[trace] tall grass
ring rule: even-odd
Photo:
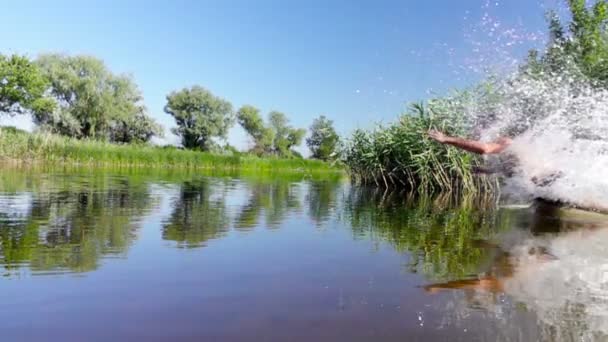
[[[297,159],[262,158],[245,154],[236,153],[228,154],[217,154],[173,148],[166,148],[147,145],[122,145],[93,140],[80,140],[56,135],[40,133],[29,133],[8,127],[0,128],[0,156],[5,162],[24,163],[41,163],[49,165],[75,165],[125,167],[201,169],[227,170],[283,171],[309,173],[314,172],[341,172],[341,169],[317,160]]]
[[[486,177],[479,177],[472,171],[482,162],[478,157],[451,147],[440,145],[426,136],[429,129],[438,129],[448,134],[459,135],[464,133],[464,121],[457,115],[443,111],[437,106],[430,106],[426,108],[421,104],[414,104],[398,121],[386,126],[379,126],[372,130],[356,130],[347,144],[343,154],[343,160],[353,180],[363,184],[372,184],[387,188],[403,187],[424,192],[443,191],[462,192],[477,191],[494,188],[494,181]]]

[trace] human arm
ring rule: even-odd
[[[450,137],[436,130],[429,130],[428,136],[439,143],[451,145],[467,151],[479,154],[496,154],[501,152],[511,144],[511,139],[507,138],[501,138],[493,142],[488,143],[456,137]]]

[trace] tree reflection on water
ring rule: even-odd
[[[104,258],[127,257],[129,249],[136,241],[143,222],[151,215],[160,215],[160,233],[163,239],[180,248],[201,249],[236,232],[248,232],[264,229],[279,231],[286,228],[290,220],[311,220],[310,228],[343,227],[356,239],[387,245],[393,250],[409,256],[406,271],[419,274],[427,281],[421,290],[432,296],[450,296],[438,310],[446,316],[446,324],[456,326],[466,317],[482,313],[498,322],[512,322],[524,312],[533,313],[542,338],[549,340],[568,340],[578,336],[588,340],[602,339],[608,332],[608,246],[608,225],[603,215],[567,210],[545,203],[523,208],[499,208],[495,198],[439,196],[422,196],[350,186],[336,178],[231,177],[192,175],[173,175],[169,176],[80,172],[46,173],[13,171],[0,173],[0,258],[7,276],[23,273],[44,274],[94,271]],[[158,212],[166,201],[166,212]]]

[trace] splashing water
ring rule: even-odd
[[[527,199],[537,197],[564,202],[587,208],[608,210],[608,177],[604,177],[608,168],[608,91],[593,86],[582,77],[573,62],[568,62],[564,69],[569,71],[558,74],[529,76],[517,70],[529,48],[546,46],[547,32],[531,31],[520,25],[509,25],[498,18],[496,14],[502,6],[499,1],[486,0],[480,11],[482,15],[478,22],[465,28],[465,40],[471,47],[468,56],[459,63],[460,71],[485,76],[491,89],[462,107],[472,128],[479,129],[482,140],[491,141],[502,135],[509,135],[515,139],[508,152],[516,156],[519,162],[516,174],[505,182],[502,192],[512,197]],[[541,10],[554,9],[562,18],[568,11],[565,2],[542,0],[537,2]]]
[[[593,336],[598,333],[608,337],[608,313],[605,308],[608,303],[608,248],[604,242],[608,236],[608,227],[597,227],[593,229],[576,230],[556,237],[533,238],[514,248],[511,253],[517,260],[517,269],[513,277],[506,281],[505,289],[515,300],[526,303],[536,312],[539,320],[553,329],[554,337],[559,336],[561,340],[567,340],[567,336],[578,336],[580,341],[589,341],[598,340]],[[553,260],[543,260],[529,254],[530,247],[544,245],[552,252]],[[585,322],[576,328],[572,322]]]
[[[608,180],[605,176],[608,169],[608,91],[595,87],[577,77],[565,75],[553,75],[538,77],[525,76],[520,75],[503,80],[494,85],[497,89],[494,95],[495,101],[478,105],[474,112],[477,116],[472,120],[486,126],[481,133],[483,140],[492,140],[504,134],[512,135],[514,139],[508,152],[516,156],[519,161],[519,166],[515,175],[507,181],[504,188],[507,193],[522,193],[530,197],[537,197],[564,202],[583,207],[604,210],[608,209]]]

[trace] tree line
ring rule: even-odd
[[[118,75],[111,72],[101,60],[91,56],[55,54],[43,54],[34,60],[15,54],[10,56],[0,55],[0,112],[9,115],[30,114],[38,130],[80,139],[95,139],[119,143],[148,143],[154,137],[164,137],[164,130],[148,113],[142,94],[132,77],[122,74]],[[167,95],[164,112],[174,118],[176,125],[171,132],[180,137],[183,148],[205,151],[222,151],[218,141],[227,138],[228,131],[237,123],[243,128],[253,142],[249,152],[260,156],[272,156],[288,158],[301,156],[293,149],[302,143],[307,131],[290,125],[287,114],[272,110],[265,121],[257,108],[247,104],[235,111],[231,103],[201,86],[195,86],[174,91]],[[339,150],[340,140],[333,126],[333,122],[323,115],[314,120],[306,143],[311,151],[311,157],[323,160],[336,159]]]

